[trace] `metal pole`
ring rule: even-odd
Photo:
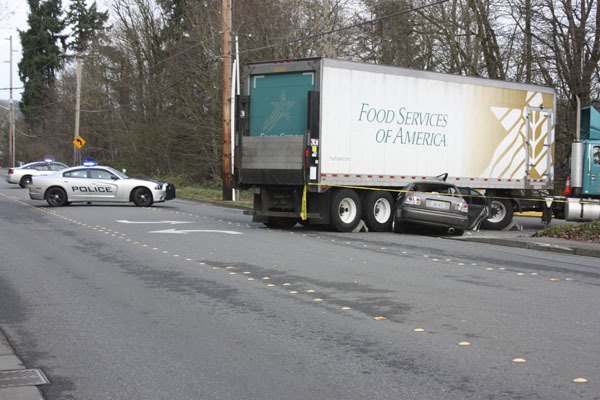
[[[232,7],[232,0],[222,0],[222,28],[223,33],[222,42],[223,64],[222,112],[223,122],[223,144],[222,148],[223,156],[222,170],[223,178],[223,200],[231,200],[232,192],[231,147],[231,141],[230,137],[231,127],[230,113],[231,79],[232,68],[231,45]]]
[[[79,56],[76,56],[76,98],[75,115],[74,140],[79,135],[80,115],[80,108],[81,86],[81,60]],[[79,164],[79,153],[78,149],[74,144],[73,153],[73,165]]]
[[[232,79],[230,101],[230,123],[231,127],[230,140],[230,153],[231,157],[230,166],[232,172],[233,172],[235,163],[235,153],[234,149],[235,145],[235,127],[236,129],[235,120],[235,95],[236,75],[232,73]],[[232,184],[231,197],[231,201],[236,201],[236,192]],[[235,71],[237,60],[234,58],[232,70]]]
[[[8,145],[9,167],[15,167],[15,120],[14,115],[13,92],[13,60],[12,35],[8,39],[10,43],[10,55],[9,59],[10,71],[9,77],[10,81],[9,93],[9,126]]]

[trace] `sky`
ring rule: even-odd
[[[0,99],[9,99],[9,90],[3,90],[10,87],[10,43],[7,39],[12,35],[13,59],[13,96],[14,100],[20,100],[22,89],[15,89],[23,86],[19,78],[17,65],[21,58],[21,48],[20,41],[17,29],[25,30],[27,26],[27,17],[29,10],[28,3],[24,0],[0,0],[0,11],[6,8],[8,12],[5,19],[0,20],[0,62],[0,90]]]
[[[6,40],[12,35],[13,59],[13,99],[17,102],[21,97],[23,83],[19,80],[17,63],[21,60],[21,45],[19,35],[17,29],[26,30],[28,26],[27,19],[29,12],[29,7],[26,0],[0,0],[0,17],[6,17],[0,20],[0,99],[9,100],[9,90],[3,90],[10,88],[10,41]],[[100,12],[108,9],[106,0],[96,0]],[[62,0],[63,6],[63,10],[69,4],[69,0]],[[89,0],[86,4],[90,5],[93,1]]]

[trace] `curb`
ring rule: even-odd
[[[505,246],[510,247],[528,249],[558,253],[600,258],[600,249],[591,249],[574,246],[566,246],[542,242],[532,241],[528,241],[513,239],[489,238],[479,237],[481,238],[456,238],[460,240]]]
[[[9,371],[22,370],[26,369],[21,360],[15,354],[13,349],[1,329],[0,330],[0,372]],[[0,400],[43,400],[43,397],[37,386],[17,386],[13,387],[8,387],[4,388],[0,387]]]

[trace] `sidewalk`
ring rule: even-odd
[[[492,231],[484,230],[476,232],[470,231],[465,232],[464,236],[452,238],[458,240],[521,248],[575,255],[600,258],[600,243],[592,243],[549,237],[536,237],[532,236],[540,229],[535,223],[528,223],[526,220],[525,225],[516,226],[518,229],[502,231]]]
[[[19,358],[15,355],[13,350],[2,331],[0,329],[0,400],[44,400],[38,388],[34,384],[41,381],[41,378],[46,379],[39,370],[27,370]]]

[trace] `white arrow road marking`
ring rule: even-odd
[[[119,223],[130,224],[170,224],[172,225],[177,224],[181,224],[192,223],[192,221],[170,221],[166,220],[154,221],[137,221],[121,220],[117,220],[115,221]]]
[[[240,235],[243,233],[235,231],[217,230],[186,230],[166,229],[168,230],[150,231],[147,233],[169,233],[178,234],[201,233],[221,233],[233,235]]]

